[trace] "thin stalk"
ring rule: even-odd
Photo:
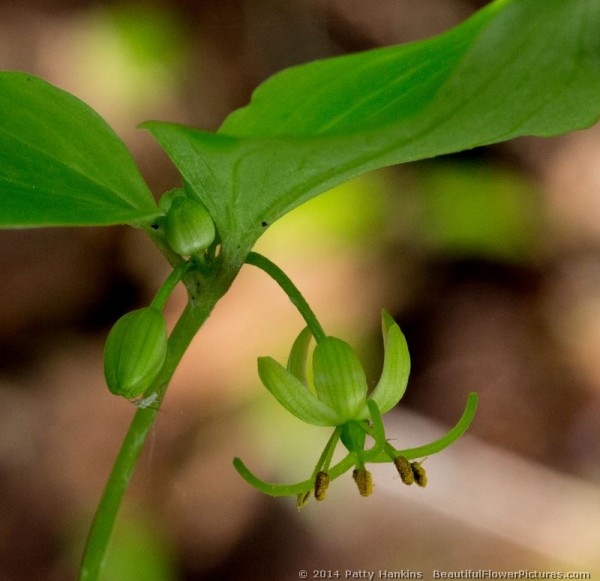
[[[314,479],[320,470],[327,472],[329,469],[333,455],[341,433],[341,426],[337,426],[328,441],[314,469],[312,477]]]
[[[314,313],[299,290],[287,275],[276,265],[271,261],[262,255],[255,252],[250,252],[245,261],[248,264],[254,265],[262,270],[277,282],[284,292],[285,292],[301,314],[316,340],[318,342],[325,338],[326,336]]]
[[[167,301],[174,289],[188,270],[192,267],[192,262],[184,262],[174,269],[155,295],[149,306],[153,307],[161,311],[163,310]]]

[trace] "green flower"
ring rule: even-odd
[[[306,381],[306,362],[311,335],[307,327],[300,333],[293,346],[286,369],[270,357],[258,358],[258,371],[263,384],[287,410],[306,423],[322,426],[339,426],[351,421],[367,420],[370,416],[367,401],[375,402],[381,414],[388,412],[400,401],[406,389],[410,368],[410,359],[406,341],[400,329],[389,314],[384,310],[382,320],[385,349],[385,356],[382,375],[372,394],[367,398],[368,387],[366,377],[360,361],[350,346],[342,340],[327,336],[318,343],[313,353],[313,375],[314,389]]]
[[[299,508],[306,502],[313,491],[318,501],[324,499],[326,489],[330,482],[353,467],[353,477],[362,496],[370,496],[372,489],[372,479],[364,464],[371,462],[394,462],[403,482],[425,486],[427,479],[421,463],[409,462],[409,459],[430,455],[446,447],[464,433],[473,418],[477,401],[476,393],[470,394],[463,417],[446,436],[428,445],[408,450],[397,450],[387,442],[381,416],[396,406],[406,389],[410,368],[410,359],[406,341],[400,329],[385,309],[382,313],[382,325],[385,353],[382,374],[374,390],[369,395],[366,376],[358,358],[350,346],[338,338],[326,336],[319,341],[313,353],[313,384],[307,381],[306,365],[311,334],[308,328],[304,329],[293,344],[286,369],[269,356],[258,359],[258,371],[263,384],[288,411],[304,422],[315,425],[335,427],[333,433],[325,447],[309,480],[291,485],[277,485],[264,482],[252,474],[237,457],[234,461],[235,467],[246,480],[258,489],[273,496],[297,495]],[[345,458],[330,468],[335,447],[340,439],[348,452]],[[368,436],[372,443],[370,447],[366,446]]]

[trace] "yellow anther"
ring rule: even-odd
[[[370,472],[364,469],[354,469],[353,474],[353,478],[357,485],[360,495],[364,497],[369,497],[372,493],[373,487],[372,480],[372,476]]]
[[[413,462],[410,464],[413,474],[415,483],[421,487],[425,487],[427,484],[427,478],[425,470],[419,462]]]
[[[314,495],[317,501],[321,501],[325,499],[325,494],[329,484],[329,474],[323,471],[319,471],[316,476],[315,480],[315,484]]]
[[[394,463],[400,476],[402,481],[407,485],[411,484],[415,481],[415,477],[413,471],[411,463],[403,456],[398,456],[394,458]]]

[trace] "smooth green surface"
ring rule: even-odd
[[[218,226],[227,259],[238,263],[268,225],[299,204],[355,175],[386,165],[426,158],[528,135],[548,136],[592,125],[600,115],[600,3],[596,0],[499,0],[487,6],[463,24],[438,37],[423,42],[385,48],[293,67],[273,77],[258,88],[250,105],[231,114],[216,135],[169,123],[151,122],[145,125],[155,135],[198,196],[204,201]]]
[[[107,124],[89,107],[73,96],[36,77],[16,72],[0,72],[0,227],[56,226],[61,225],[103,225],[146,221],[158,214],[155,203],[130,154],[123,143]]]
[[[113,326],[107,338],[104,351],[104,372],[107,385],[111,393],[131,399],[139,396],[147,390],[162,368],[166,356],[167,346],[167,324],[162,312],[152,307],[146,307],[126,313]]]

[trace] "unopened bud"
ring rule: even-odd
[[[151,384],[158,374],[164,362],[167,348],[167,332],[166,323],[162,314],[159,310],[151,307],[146,307],[126,314],[117,321],[108,335],[104,351],[104,368],[105,376],[109,389],[113,394],[122,396],[130,399],[140,396]]]
[[[171,203],[166,218],[166,235],[168,243],[175,252],[182,256],[190,256],[208,248],[214,241],[216,234],[214,223],[209,213],[201,202],[184,196],[176,196]]]

